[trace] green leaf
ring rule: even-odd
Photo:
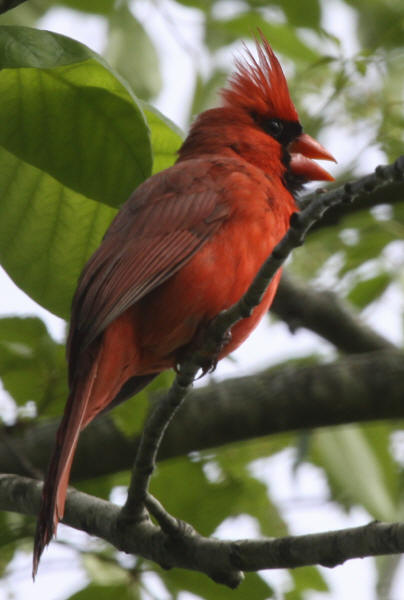
[[[54,313],[65,318],[69,315],[71,300],[78,276],[84,264],[99,243],[118,206],[123,203],[135,187],[151,173],[151,148],[148,128],[143,115],[130,93],[97,56],[83,45],[62,36],[21,27],[0,27],[0,110],[9,117],[0,124],[0,188],[3,192],[0,201],[0,260],[12,279],[34,299]]]
[[[160,575],[164,583],[172,595],[172,599],[178,599],[182,597],[182,592],[187,591],[199,598],[206,600],[268,600],[274,596],[273,590],[260,576],[255,573],[246,573],[244,580],[238,588],[232,590],[222,585],[217,584],[203,574],[190,571],[175,569],[164,572],[160,570]]]
[[[361,231],[361,238],[359,243],[353,246],[346,246],[345,249],[346,258],[345,263],[340,271],[340,275],[344,275],[346,273],[359,267],[368,260],[379,257],[382,251],[388,243],[395,239],[395,235],[387,229],[375,223],[372,227],[365,227],[365,225]]]
[[[205,535],[211,535],[220,524],[228,518],[247,514],[257,521],[263,534],[273,536],[286,535],[287,528],[276,506],[269,497],[267,486],[251,474],[250,463],[262,453],[250,449],[251,445],[263,449],[264,444],[257,440],[247,444],[236,444],[217,449],[212,459],[212,453],[199,455],[191,460],[187,458],[180,458],[159,463],[151,484],[153,493],[162,502],[166,509],[177,517],[189,522],[199,531]],[[264,456],[271,454],[271,449],[267,446]],[[177,486],[170,485],[171,481],[177,481]],[[202,504],[200,498],[204,499]]]
[[[158,465],[151,483],[152,492],[171,514],[190,523],[203,535],[210,535],[226,517],[232,514],[232,506],[237,501],[237,497],[242,491],[240,482],[233,481],[218,482],[209,482],[203,470],[203,463],[191,461],[187,458],[180,458],[167,461]],[[202,497],[204,502],[199,502]],[[197,505],[199,510],[194,510]],[[171,484],[175,481],[176,485]]]
[[[362,309],[375,300],[380,297],[387,288],[391,282],[391,275],[387,273],[382,273],[374,277],[359,282],[350,292],[347,297],[350,302],[359,308]]]
[[[159,58],[155,47],[147,33],[141,24],[133,15],[127,6],[123,5],[112,13],[109,20],[109,30],[108,43],[105,55],[108,61],[130,84],[139,97],[146,100],[157,95],[160,91],[162,83]]]
[[[38,19],[44,15],[48,8],[44,1],[40,2],[31,2],[25,2],[0,15],[0,25],[16,25],[33,26],[37,23]]]
[[[297,27],[304,27],[316,29],[320,26],[320,22],[321,14],[319,0],[304,0],[304,2],[296,2],[296,0],[287,0],[285,1],[277,2],[284,12],[288,23]]]
[[[21,542],[26,542],[28,537],[29,542],[32,544],[33,529],[32,524],[32,518],[20,514],[2,511],[0,514],[0,575],[3,575],[15,553],[16,550],[21,548]]]
[[[397,420],[393,422],[382,422],[363,425],[360,428],[375,456],[382,472],[384,484],[388,493],[396,505],[402,504],[402,499],[400,489],[401,484],[400,477],[402,472],[402,468],[396,461],[393,456],[391,445],[392,445],[392,436],[394,432],[403,430],[403,421]],[[402,515],[400,512],[398,518],[402,520]]]
[[[146,117],[150,130],[153,153],[154,158],[153,165],[153,174],[172,166],[177,159],[177,153],[183,141],[184,135],[182,131],[169,119],[163,115],[155,108],[144,102],[140,103]]]
[[[363,506],[375,519],[390,521],[395,519],[397,512],[395,500],[387,484],[383,470],[383,466],[376,451],[359,427],[355,426],[337,427],[332,430],[326,429],[313,432],[313,449],[316,463],[323,467],[330,483],[337,495],[336,499],[349,505],[356,504]]]
[[[123,432],[126,436],[131,437],[135,434],[140,432],[143,428],[144,422],[150,408],[150,395],[160,391],[168,389],[173,380],[174,376],[171,371],[164,371],[143,390],[136,394],[133,398],[126,401],[117,406],[111,413],[111,417],[119,430]]]
[[[54,0],[50,0],[49,3],[50,6],[57,4],[69,7],[73,9],[78,10],[84,12],[108,15],[114,8],[116,4],[116,0],[59,0],[54,3]]]
[[[120,487],[127,488],[130,482],[130,471],[121,471],[117,473],[113,473],[101,476],[97,476],[84,480],[78,480],[74,481],[74,487],[83,492],[90,495],[107,500],[110,500],[111,494],[111,490],[118,486]],[[74,462],[73,464],[73,477],[74,475]]]
[[[253,474],[257,471],[251,468],[257,460],[271,456],[290,445],[293,436],[283,434],[261,439],[249,441],[248,443],[227,445],[216,449],[214,463],[218,464],[223,474],[223,481],[237,482],[242,491],[238,493],[237,499],[232,500],[231,512],[229,507],[229,517],[241,514],[247,514],[255,518],[259,524],[262,534],[269,536],[280,536],[288,534],[288,529],[276,505],[272,502],[267,484]]]
[[[151,150],[148,130],[143,114],[128,91],[97,55],[79,43],[59,35],[20,27],[0,27],[0,111],[8,117],[2,121],[0,132],[0,145],[23,161],[50,175],[67,187],[90,198],[116,207],[125,201],[134,188],[151,173]]]
[[[0,319],[0,374],[4,387],[18,405],[22,406],[29,401],[35,401],[39,408],[45,401],[50,407],[54,398],[66,398],[67,393],[64,345],[56,343],[50,336],[43,322],[38,318],[32,318],[9,317]]]
[[[35,168],[20,160],[14,155],[0,148],[0,187],[4,192],[0,199],[0,261],[15,283],[40,304],[52,312],[65,319],[69,317],[72,297],[83,265],[99,244],[116,211],[102,203],[95,202],[69,189],[46,173]]]
[[[209,12],[214,4],[216,0],[177,0],[178,3],[188,7],[191,8],[195,8],[205,12]]]
[[[110,600],[113,598],[121,600],[140,600],[139,590],[136,589],[135,586],[130,586],[126,584],[119,585],[107,585],[91,584],[69,597],[69,600]]]
[[[327,584],[317,567],[311,566],[301,568],[297,568],[289,571],[295,586],[293,591],[286,594],[285,599],[290,600],[296,597],[306,597],[301,593],[310,590],[315,590],[321,592],[327,592],[329,589]]]
[[[129,573],[117,562],[109,560],[108,562],[105,560],[103,554],[87,553],[82,558],[83,565],[94,585],[104,588],[127,586],[129,582]]]

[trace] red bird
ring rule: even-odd
[[[35,540],[33,572],[35,576],[43,548],[51,539],[63,514],[70,471],[80,431],[100,412],[135,394],[163,370],[175,367],[187,347],[216,315],[236,302],[246,291],[262,264],[288,229],[290,215],[297,210],[294,195],[307,180],[333,180],[329,174],[310,159],[335,160],[319,143],[303,132],[280,65],[268,42],[262,37],[261,43],[257,43],[258,61],[248,52],[248,63],[239,63],[228,88],[222,91],[222,106],[202,113],[193,124],[175,165],[153,176],[138,187],[114,219],[98,249],[85,266],[74,298],[67,348],[70,393],[45,482]],[[232,328],[230,341],[219,354],[220,359],[236,349],[246,338],[269,308],[280,280],[279,270],[258,307]]]

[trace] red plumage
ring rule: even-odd
[[[237,71],[230,81],[230,87],[222,92],[223,106],[203,113],[196,119],[173,167],[155,175],[138,187],[115,218],[98,249],[83,270],[74,299],[67,347],[70,392],[45,483],[35,539],[33,572],[35,576],[43,548],[51,539],[63,514],[71,465],[80,432],[98,413],[137,392],[162,370],[174,367],[196,336],[218,313],[234,304],[245,293],[263,262],[287,230],[290,216],[296,209],[293,193],[307,179],[333,179],[310,158],[333,159],[326,150],[302,131],[281,67],[267,41],[263,37],[261,45],[257,43],[258,62],[248,51],[249,63],[237,63]],[[280,278],[278,271],[261,302],[250,317],[242,320],[233,327],[230,341],[220,353],[221,359],[241,344],[270,306]]]

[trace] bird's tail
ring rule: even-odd
[[[64,415],[57,432],[55,448],[49,466],[42,493],[42,500],[35,537],[33,563],[33,577],[35,577],[42,552],[56,532],[57,526],[63,515],[70,472],[80,432],[93,420],[95,416],[140,391],[158,374],[156,373],[137,375],[139,371],[139,360],[137,344],[132,339],[132,343],[123,344],[122,340],[128,340],[133,329],[130,314],[118,319],[108,327],[105,333],[80,360],[80,373],[76,377],[66,404]]]
[[[90,371],[89,376],[72,390],[67,401],[65,411],[57,432],[55,446],[43,488],[41,508],[38,518],[34,544],[33,567],[33,578],[35,578],[40,558],[44,548],[50,541],[56,532],[57,526],[63,515],[70,472],[80,432],[89,421],[86,417],[88,405],[97,376],[99,361],[95,360]]]

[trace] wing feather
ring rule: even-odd
[[[115,218],[98,249],[90,259],[83,271],[73,302],[71,324],[68,342],[68,354],[70,366],[70,378],[73,379],[80,353],[104,331],[109,324],[126,310],[178,271],[218,229],[229,215],[229,205],[223,201],[215,174],[218,167],[217,161],[200,159],[186,161],[152,177],[137,189]]]

